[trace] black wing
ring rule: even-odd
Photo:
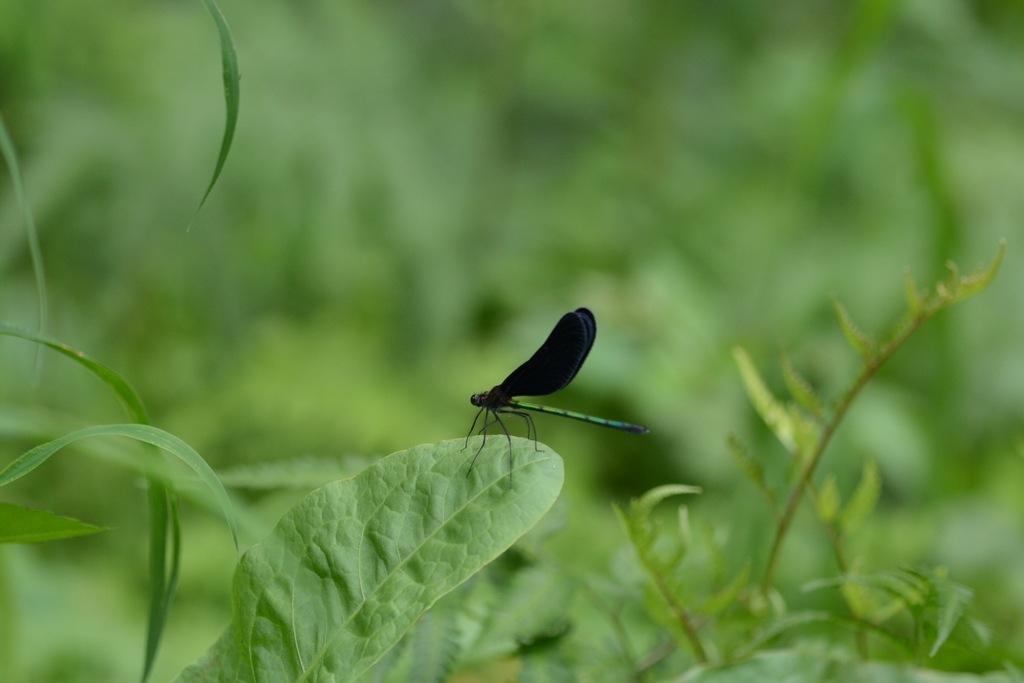
[[[516,369],[499,386],[507,396],[544,396],[561,390],[571,382],[586,358],[594,342],[596,334],[596,323],[593,315],[587,308],[580,308],[575,311],[565,314],[556,325],[547,339],[531,358]]]

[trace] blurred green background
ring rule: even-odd
[[[733,560],[763,562],[770,536],[764,506],[729,458],[725,437],[735,433],[771,468],[785,457],[746,402],[729,350],[741,343],[779,388],[781,350],[828,396],[835,396],[859,367],[832,318],[829,297],[840,298],[864,328],[881,336],[903,310],[903,268],[931,286],[952,258],[965,271],[990,261],[1004,237],[1009,254],[991,290],[941,316],[912,339],[857,403],[824,465],[850,491],[866,457],[879,461],[885,485],[880,509],[854,546],[870,568],[912,563],[940,565],[977,592],[973,614],[991,625],[1001,650],[1024,652],[1024,376],[1021,248],[1024,226],[1024,6],[1020,2],[929,0],[812,3],[391,1],[222,2],[240,59],[242,99],[238,131],[224,174],[190,231],[186,229],[212,171],[225,119],[217,31],[200,3],[0,0],[0,108],[18,148],[46,262],[51,334],[122,372],[143,396],[155,423],[185,439],[216,468],[302,458],[345,468],[414,444],[463,437],[473,417],[469,394],[489,388],[531,354],[563,312],[588,305],[599,320],[597,343],[577,381],[550,404],[650,426],[645,438],[540,416],[539,437],[567,459],[567,527],[556,543],[566,562],[601,568],[624,542],[609,505],[669,481],[702,485],[696,514],[725,532]],[[45,546],[0,548],[8,645],[1,653],[32,681],[121,680],[138,675],[145,623],[145,498],[136,476],[79,452],[65,452],[2,494],[4,498],[117,528],[106,535]],[[0,338],[1,452],[5,463],[62,426],[124,421],[118,405],[95,379],[50,353],[35,384],[35,347]],[[227,623],[232,550],[223,522],[200,506],[185,505],[184,576],[154,680],[165,680],[201,653]],[[0,320],[28,327],[37,324],[34,277],[7,169],[0,190]],[[784,590],[835,571],[819,527],[807,522],[789,545],[779,581]],[[249,544],[261,537],[296,493],[268,495],[242,491]]]

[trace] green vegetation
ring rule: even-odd
[[[161,4],[4,1],[0,31],[0,561],[0,681],[186,680],[533,681],[1019,681],[1024,667],[1024,442],[1020,240],[1024,201],[1024,14],[1019,3],[867,0],[837,5],[729,3],[226,3]],[[489,388],[535,347],[557,316],[580,305],[595,311],[600,333],[584,370],[551,404],[649,425],[644,437],[536,416],[540,443],[514,437],[512,482],[505,437],[491,439],[471,472],[470,394]],[[988,263],[963,275],[954,263]]]

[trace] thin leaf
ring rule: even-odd
[[[150,483],[149,495],[150,503],[150,602],[149,625],[142,681],[145,681],[152,666],[175,588],[173,578],[170,583],[165,583],[168,560],[166,556],[168,521],[180,533],[178,512],[172,501],[170,489],[147,472],[146,476]],[[141,399],[129,383],[118,373],[66,344],[0,323],[0,334],[22,338],[45,346],[70,358],[90,371],[109,387],[125,409],[130,419],[143,425],[148,425],[149,417]],[[173,548],[169,562],[172,577],[176,577],[180,559],[177,549]],[[164,513],[154,514],[157,509],[166,510],[171,507],[170,521]],[[21,476],[35,467],[30,457],[23,465],[31,465]],[[43,448],[35,453],[44,460],[48,457]]]
[[[21,338],[41,344],[70,358],[87,369],[108,386],[126,410],[131,420],[144,424],[149,424],[149,418],[141,399],[129,383],[120,374],[86,355],[82,352],[65,344],[38,334],[31,333],[12,326],[0,323],[0,334]]]
[[[909,268],[904,270],[904,286],[908,309],[912,316],[920,315],[924,309],[924,303],[913,277]]]
[[[240,77],[236,52],[233,39],[225,17],[214,0],[202,0],[216,25],[220,43],[226,111],[226,121],[220,149],[213,174],[190,223],[189,228],[206,202],[222,171],[230,149],[237,124],[240,106]]]
[[[729,452],[739,469],[766,498],[775,512],[775,499],[774,492],[768,488],[765,478],[763,465],[751,457],[747,448],[735,435],[729,435],[727,440]]]
[[[873,362],[877,355],[877,343],[855,323],[847,310],[836,298],[832,302],[843,334],[854,349],[868,362]]]
[[[796,434],[797,428],[793,423],[793,416],[775,397],[768,388],[761,375],[745,350],[740,347],[734,347],[733,354],[750,401],[761,418],[790,453],[794,455],[798,454]]]
[[[0,151],[7,165],[17,203],[21,211],[24,230],[35,277],[38,302],[38,330],[41,335],[46,332],[48,317],[48,304],[44,264],[35,221],[23,182],[16,150],[2,115],[0,112]]]
[[[95,534],[108,530],[108,528],[85,523],[44,510],[38,510],[7,503],[0,503],[0,543],[38,543],[72,538]]]
[[[996,255],[993,260],[987,267],[983,267],[960,279],[957,287],[955,300],[959,302],[971,297],[985,290],[991,283],[998,271],[1006,251],[1006,241],[1002,240]]]
[[[237,550],[238,546],[237,529],[230,500],[214,472],[197,452],[176,436],[152,426],[136,424],[102,425],[85,428],[33,448],[14,461],[0,472],[0,486],[8,484],[24,476],[46,461],[51,456],[63,447],[80,439],[101,436],[123,436],[156,446],[178,458],[192,469],[211,491],[218,502],[227,522]]]
[[[857,530],[874,509],[879,499],[881,488],[881,481],[877,465],[873,460],[868,459],[864,462],[860,482],[840,516],[840,526],[845,533],[851,533]]]
[[[180,517],[177,505],[177,497],[174,491],[155,478],[149,478],[150,528],[150,605],[142,680],[145,683],[153,668],[176,588],[180,569],[181,543]],[[168,544],[168,529],[170,533],[170,559],[167,558]]]
[[[937,630],[936,639],[931,648],[929,656],[934,657],[942,646],[946,642],[968,606],[973,601],[973,591],[967,587],[945,579],[937,579],[932,582],[938,611],[936,626]]]
[[[794,367],[788,355],[784,354],[782,365],[784,380],[788,389],[793,397],[803,408],[816,417],[821,417],[824,412],[823,404],[811,385]]]
[[[632,501],[631,509],[638,520],[646,521],[655,506],[662,501],[673,496],[688,494],[699,494],[703,490],[699,487],[690,485],[674,484],[669,484],[656,487],[647,491],[638,498]]]
[[[827,477],[817,496],[816,503],[817,511],[820,519],[827,524],[833,523],[838,513],[840,505],[840,496],[837,485],[835,475],[830,473]]]

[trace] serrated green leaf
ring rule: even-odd
[[[873,362],[877,355],[877,343],[857,326],[847,310],[836,298],[832,302],[841,329],[844,335],[853,348],[868,362]]]
[[[796,435],[797,430],[792,420],[793,416],[775,397],[768,388],[761,375],[745,350],[740,347],[734,347],[733,355],[749,398],[756,411],[776,437],[791,454],[798,455]]]
[[[836,519],[841,502],[835,475],[830,473],[827,477],[819,492],[815,501],[819,518],[828,525]]]
[[[729,451],[740,470],[758,489],[767,495],[772,499],[772,493],[767,487],[764,476],[764,470],[760,463],[751,458],[747,449],[733,434],[728,437]]]
[[[929,654],[933,658],[942,646],[946,642],[968,606],[973,599],[973,591],[965,586],[945,579],[934,579],[932,583],[937,607],[936,637]]]
[[[739,469],[739,471],[763,492],[767,493],[767,487],[765,484],[765,471],[759,462],[751,458],[750,451],[746,450],[746,445],[739,440],[734,434],[730,434],[727,440],[729,447],[729,453]]]
[[[909,567],[897,570],[876,572],[870,574],[848,573],[838,577],[813,581],[805,585],[804,590],[839,586],[847,599],[852,611],[868,623],[880,624],[900,613],[909,613],[915,620],[920,618],[922,608],[930,604],[935,604],[935,576]],[[877,599],[878,593],[889,598],[884,602]]]
[[[824,410],[823,404],[810,384],[795,368],[787,354],[783,354],[782,365],[784,380],[791,395],[803,408],[816,417],[822,417]]]
[[[685,547],[692,543],[692,529],[690,521],[689,511],[688,507],[684,505],[680,505],[677,510],[678,528],[678,535]]]
[[[821,436],[821,426],[819,422],[802,411],[794,404],[790,404],[787,408],[794,441],[797,447],[796,455],[803,461],[817,451]]]
[[[513,480],[509,487],[507,441],[494,438],[483,450],[472,471],[467,471],[480,439],[472,439],[467,449],[462,439],[411,448],[388,456],[351,479],[333,482],[310,494],[285,514],[268,538],[249,550],[240,560],[233,584],[233,633],[237,651],[217,651],[218,656],[237,656],[244,662],[252,681],[354,681],[388,651],[430,606],[508,548],[549,510],[560,491],[563,475],[562,460],[546,447],[537,452],[533,440],[514,438],[513,443]],[[182,680],[231,680],[218,675],[236,670],[233,664],[212,666],[215,676]]]
[[[997,274],[1006,251],[1006,241],[1001,241],[996,255],[991,263],[986,267],[980,268],[959,280],[956,292],[955,301],[959,302],[971,297],[985,290]]]
[[[14,504],[0,503],[0,543],[38,543],[84,536],[98,533],[108,530],[108,527],[102,527],[89,524],[67,517],[61,516],[49,511],[33,509]]]
[[[924,303],[911,272],[908,268],[904,270],[904,286],[908,309],[911,314],[916,316],[922,313],[924,309]]]
[[[861,478],[857,488],[844,508],[840,517],[840,526],[845,533],[851,533],[857,530],[863,522],[873,511],[880,496],[881,482],[877,464],[871,459],[864,461]]]
[[[936,283],[936,293],[940,304],[937,308],[950,305],[954,302],[960,282],[959,269],[956,263],[950,260],[945,263],[950,273],[945,281],[941,280]]]

